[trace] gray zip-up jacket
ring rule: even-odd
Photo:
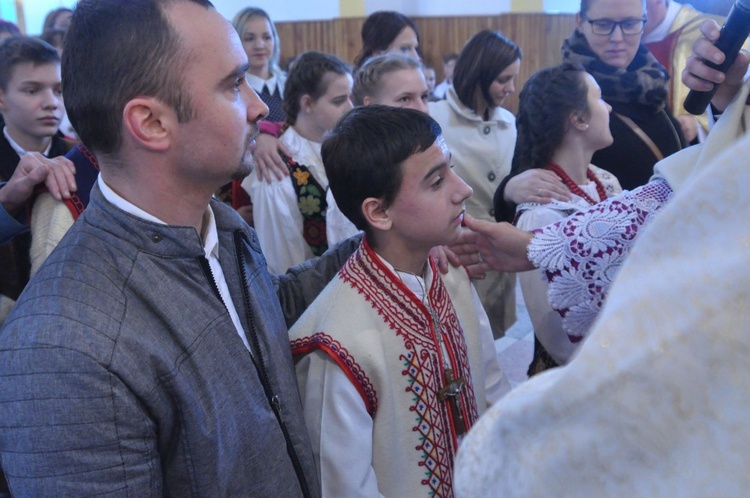
[[[89,206],[31,281],[0,333],[0,461],[14,496],[108,495],[129,496],[319,496],[318,480],[303,420],[286,327],[293,323],[351,253],[360,239],[345,242],[312,264],[296,267],[281,278],[269,275],[256,236],[230,208],[212,200],[220,242],[220,261],[235,305],[253,350],[253,360],[240,339],[218,293],[195,228],[158,225],[130,215],[108,203],[95,185]]]

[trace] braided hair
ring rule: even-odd
[[[555,152],[561,145],[570,125],[569,118],[572,113],[577,111],[587,118],[590,111],[588,105],[588,88],[584,79],[585,72],[582,66],[565,62],[561,65],[544,69],[536,73],[527,81],[519,95],[519,109],[516,122],[517,138],[511,174],[517,174],[529,169],[546,167]]]

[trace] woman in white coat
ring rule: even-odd
[[[446,100],[429,104],[430,115],[442,126],[444,139],[451,150],[456,172],[475,192],[466,202],[467,211],[476,218],[494,222],[493,195],[500,182],[510,171],[516,138],[515,119],[511,112],[500,106],[505,98],[515,91],[514,81],[518,74],[522,55],[519,47],[496,31],[484,30],[472,37],[463,49],[456,64],[452,87],[446,92]],[[475,285],[489,317],[495,337],[501,337],[515,320],[514,274],[494,273]]]

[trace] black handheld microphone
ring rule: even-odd
[[[719,37],[715,44],[726,56],[725,60],[722,64],[717,65],[708,61],[704,61],[707,66],[725,73],[734,62],[742,46],[750,33],[750,0],[736,0],[728,15]],[[692,114],[699,115],[705,112],[719,85],[715,84],[712,90],[704,92],[691,90],[684,102],[684,108]]]

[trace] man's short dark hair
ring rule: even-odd
[[[56,49],[47,43],[36,38],[25,36],[20,36],[7,39],[0,46],[0,89],[6,91],[16,65],[24,63],[31,63],[37,65],[53,63],[60,64],[60,57]]]
[[[178,1],[192,2],[210,8],[214,6],[207,0],[81,0],[76,7],[65,39],[62,63],[62,78],[66,109],[73,125],[82,140],[94,152],[100,154],[118,153],[122,140],[122,114],[126,103],[138,95],[155,97],[174,108],[180,123],[192,119],[192,106],[182,84],[183,70],[189,60],[190,54],[180,48],[180,39],[164,13],[165,7]]]
[[[370,232],[370,227],[361,211],[362,202],[369,197],[383,199],[383,210],[392,204],[400,189],[403,176],[401,165],[410,157],[431,147],[441,135],[442,131],[439,124],[427,114],[417,110],[379,105],[371,105],[352,109],[341,118],[322,146],[322,157],[330,186],[338,207],[358,229]]]

